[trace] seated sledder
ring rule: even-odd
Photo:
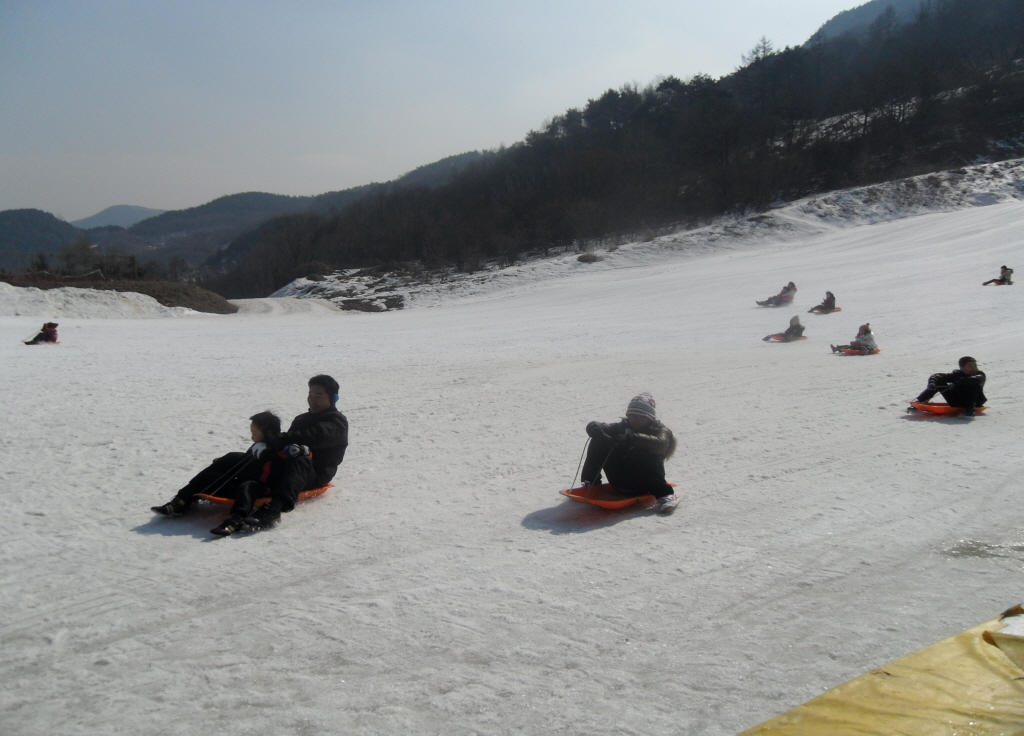
[[[22,341],[27,345],[34,345],[44,343],[58,343],[58,338],[57,331],[58,323],[50,322],[46,322],[43,326],[40,332],[30,340]]]
[[[977,408],[984,406],[986,399],[983,390],[987,376],[978,369],[976,361],[971,355],[959,358],[959,368],[950,373],[937,373],[929,376],[927,388],[917,397],[916,402],[927,403],[937,393],[941,393],[950,407],[960,408],[966,416],[973,416]]]
[[[269,411],[253,416],[251,428],[254,444],[247,452],[227,453],[199,473],[166,504],[152,507],[154,512],[168,516],[179,516],[192,507],[198,494],[218,495],[236,499],[231,518],[212,533],[227,535],[242,527],[260,529],[278,522],[281,513],[292,511],[301,491],[322,487],[331,481],[344,457],[348,442],[348,421],[336,407],[339,385],[331,376],[319,375],[309,379],[307,402],[310,411],[295,417],[287,433],[275,435],[273,423],[265,418]],[[266,493],[268,489],[271,500],[254,512],[248,504]],[[262,417],[263,426],[256,424],[256,417]]]
[[[830,345],[833,353],[846,351],[857,351],[864,355],[867,355],[879,350],[869,323],[861,325],[855,338],[848,345]]]
[[[822,303],[807,311],[809,313],[828,313],[836,310],[836,299],[831,291],[827,291],[825,298]]]
[[[799,316],[796,315],[791,318],[789,327],[782,333],[776,333],[765,336],[762,340],[767,342],[773,340],[781,342],[788,342],[802,337],[805,327],[800,322]]]
[[[765,300],[755,302],[760,306],[781,306],[785,304],[791,303],[797,290],[795,284],[791,281],[776,295]]]
[[[1001,268],[1000,277],[983,282],[983,285],[995,284],[1000,285],[1012,285],[1013,283],[1012,279],[1013,269],[1008,268],[1005,264]]]
[[[600,485],[602,470],[606,473],[610,484],[618,491],[631,495],[653,495],[657,500],[659,513],[670,514],[678,504],[678,498],[665,479],[664,461],[672,456],[676,448],[676,441],[672,432],[656,418],[654,398],[647,392],[638,395],[629,402],[624,419],[611,424],[592,421],[585,428],[591,439],[581,474],[582,486]]]

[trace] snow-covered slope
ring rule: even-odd
[[[1019,269],[1024,248],[1024,202],[1010,195],[990,204],[864,224],[863,204],[843,214],[837,194],[826,217],[780,209],[705,243],[691,233],[619,249],[599,264],[523,264],[521,280],[494,278],[454,296],[423,297],[444,307],[372,314],[319,312],[160,320],[62,318],[60,347],[25,347],[17,341],[38,327],[37,317],[0,317],[0,406],[5,407],[0,487],[0,716],[4,734],[736,733],[860,673],[984,620],[1024,599],[1021,462],[1024,286],[981,287],[1004,263]],[[247,416],[268,407],[288,418],[304,409],[305,379],[322,371],[338,377],[353,442],[330,495],[296,508],[274,531],[213,541],[219,512],[171,521],[149,513],[211,457],[247,446]],[[684,500],[674,516],[662,519],[646,509],[610,514],[557,496],[573,476],[590,419],[615,420],[639,390],[650,390],[681,445],[668,470]],[[973,420],[929,420],[904,414],[904,402],[964,353],[974,355],[988,374],[989,411]],[[873,325],[882,354],[837,358],[827,344],[849,340],[865,320]],[[804,343],[760,342],[799,312],[808,326]],[[792,279],[800,288],[793,308],[763,310],[753,305]],[[830,289],[845,311],[824,317],[804,314]]]
[[[65,317],[88,318],[142,318],[196,316],[203,314],[183,307],[165,307],[152,297],[134,292],[123,292],[66,287],[44,290],[32,287],[16,287],[0,281],[0,316],[27,316],[51,319]]]

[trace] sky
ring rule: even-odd
[[[247,1],[0,0],[0,209],[39,208],[68,220],[82,219],[118,203],[172,210],[195,206],[227,194],[249,191],[308,196],[391,179],[445,156],[513,144],[552,117],[626,83],[645,85],[663,76],[728,75],[762,36],[779,48],[802,43],[829,18],[861,3],[856,0],[674,0],[583,0],[495,2],[488,0],[337,0]]]

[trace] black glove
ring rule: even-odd
[[[603,438],[608,439],[609,437],[597,422],[592,422],[587,425],[586,429],[587,435],[593,439],[599,439]]]

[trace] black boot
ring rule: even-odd
[[[273,502],[269,502],[244,519],[242,523],[245,527],[255,530],[264,529],[272,526],[280,520],[281,513],[279,508]]]
[[[189,507],[189,502],[184,499],[176,497],[169,502],[163,505],[151,507],[152,512],[166,516],[181,516]]]
[[[234,533],[243,527],[242,519],[234,517],[230,517],[217,527],[211,530],[211,534],[219,536],[228,536]]]

